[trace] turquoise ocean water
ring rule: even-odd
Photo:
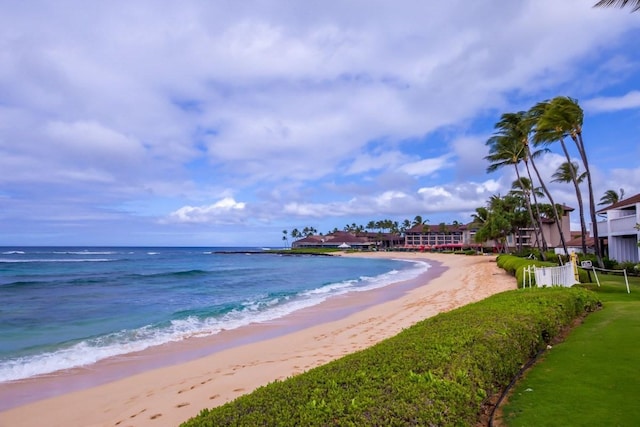
[[[333,296],[379,288],[418,276],[430,267],[427,263],[396,260],[315,256],[286,256],[259,253],[261,248],[174,248],[2,247],[0,251],[0,383],[27,378],[71,368],[90,365],[100,360],[195,336],[207,336],[253,323],[274,320],[298,310],[316,305]]]

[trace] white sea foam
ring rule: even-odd
[[[64,263],[75,262],[104,262],[115,261],[115,259],[101,258],[75,259],[14,259],[0,258],[0,263],[37,263],[35,262],[44,263],[53,263],[60,262]]]
[[[165,327],[145,327],[134,330],[125,330],[100,337],[86,340],[55,351],[11,359],[0,362],[0,382],[12,381],[52,373],[57,371],[90,365],[107,358],[144,350],[151,347],[192,337],[213,335],[225,330],[232,330],[254,323],[268,322],[285,316],[299,310],[317,305],[333,296],[385,287],[392,283],[412,279],[426,271],[430,266],[427,262],[411,261],[415,264],[413,268],[392,271],[373,277],[364,276],[357,280],[350,280],[330,284],[304,292],[295,297],[285,296],[246,302],[243,309],[232,311],[220,317],[199,318],[194,316],[172,321]]]
[[[23,251],[4,251],[6,252],[2,252],[2,254],[7,255],[21,254],[25,254],[25,252]]]
[[[53,253],[58,254],[80,255],[109,255],[114,254],[117,252],[109,251],[53,251]]]

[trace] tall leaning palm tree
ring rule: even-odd
[[[632,7],[632,12],[640,11],[640,0],[599,0],[593,7],[618,7],[622,8],[628,5]]]
[[[588,159],[582,135],[582,129],[584,113],[576,100],[565,96],[560,96],[533,108],[536,112],[536,140],[543,142],[561,141],[569,136],[575,144],[585,170],[588,190],[590,218],[594,240],[594,247],[599,267],[604,268],[597,227],[596,208],[594,197],[593,186]],[[569,155],[565,147],[565,156]]]
[[[579,185],[586,179],[586,172],[578,174],[579,167],[578,163],[568,161],[561,164],[552,176],[552,182],[573,183],[577,198],[581,201],[582,197],[581,190]],[[587,254],[586,233],[586,224],[584,219],[584,215],[581,211],[580,219],[581,227],[581,238],[582,254]]]
[[[542,177],[535,163],[535,159],[545,152],[550,151],[547,149],[540,149],[533,152],[529,139],[538,117],[530,112],[522,112],[503,114],[501,121],[495,126],[502,128],[510,128],[514,130],[525,150],[523,161],[525,165],[529,179],[533,182],[531,173],[529,167],[530,163],[534,171],[542,189],[551,204],[555,205],[553,198]],[[566,253],[567,249],[560,219],[557,213],[554,210],[554,220],[560,236],[561,244]],[[542,230],[541,215],[535,191],[533,197],[539,229]],[[543,248],[546,252],[547,246],[543,232],[540,231]]]
[[[496,133],[485,142],[489,147],[489,155],[484,158],[491,163],[487,168],[488,173],[493,172],[505,166],[513,166],[515,170],[517,179],[521,188],[525,188],[526,186],[520,173],[519,164],[528,158],[526,147],[523,143],[523,138],[528,140],[528,132],[523,126],[523,113],[506,113],[501,116],[501,120],[495,125]],[[531,225],[534,229],[535,239],[536,244],[543,257],[547,246],[541,229],[539,217],[534,217],[530,197],[525,197],[524,200],[527,211],[529,215]]]

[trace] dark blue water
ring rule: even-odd
[[[312,256],[284,256],[273,254],[247,254],[246,250],[261,251],[255,248],[80,248],[66,247],[10,248],[0,248],[0,382],[24,378],[93,363],[103,359],[190,337],[210,335],[256,322],[269,321],[317,304],[333,296],[376,288],[417,276],[429,267],[425,263],[383,259]],[[222,250],[240,252],[220,254]]]

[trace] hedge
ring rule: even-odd
[[[196,417],[184,423],[182,427],[219,426],[231,425],[238,426],[350,426],[373,425],[397,426],[416,425],[474,425],[489,397],[506,386],[524,363],[577,317],[596,308],[600,304],[595,293],[579,288],[547,288],[504,292],[481,301],[422,321],[379,344],[282,381],[273,382],[220,407],[204,410]]]

